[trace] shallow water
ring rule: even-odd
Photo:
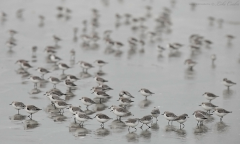
[[[134,0],[121,2],[111,1],[108,6],[104,6],[100,0],[79,1],[75,0],[68,1],[50,0],[34,1],[22,0],[0,0],[0,10],[8,14],[7,21],[0,24],[0,94],[1,98],[0,105],[0,134],[0,142],[12,144],[21,143],[85,143],[163,143],[240,143],[240,109],[239,84],[233,87],[228,91],[221,81],[225,77],[237,83],[240,81],[239,37],[240,32],[239,17],[240,11],[239,6],[197,6],[195,11],[190,10],[189,1],[177,2],[173,9],[168,1],[146,1]],[[160,106],[160,112],[171,111],[178,115],[188,113],[189,118],[184,129],[180,130],[178,123],[174,122],[172,126],[167,125],[167,122],[161,114],[158,122],[153,124],[151,129],[138,129],[136,133],[128,133],[127,128],[124,124],[115,120],[107,122],[104,129],[100,129],[100,123],[94,120],[86,122],[83,129],[73,124],[73,117],[66,109],[64,115],[53,113],[49,100],[42,94],[53,88],[51,83],[42,83],[37,92],[33,87],[33,83],[27,81],[26,74],[19,74],[19,66],[14,63],[19,59],[28,59],[35,69],[39,66],[49,68],[52,72],[44,77],[55,76],[62,77],[60,70],[53,70],[53,63],[47,63],[44,48],[49,45],[55,45],[51,36],[55,34],[64,40],[59,43],[60,47],[56,55],[62,58],[64,63],[73,64],[71,69],[65,71],[66,74],[71,74],[84,78],[77,82],[78,89],[72,92],[72,96],[65,97],[66,101],[76,106],[81,105],[84,111],[86,107],[79,101],[80,97],[86,96],[92,98],[96,97],[89,91],[96,84],[92,77],[98,72],[98,68],[90,69],[88,74],[81,73],[81,68],[73,63],[81,60],[92,62],[99,58],[110,63],[103,68],[105,79],[109,80],[108,85],[115,90],[107,92],[113,97],[103,104],[93,105],[88,108],[92,111],[99,111],[115,119],[117,117],[107,108],[113,105],[118,105],[118,95],[121,90],[128,90],[134,97],[134,104],[128,109],[136,117],[142,117],[149,114],[154,106]],[[151,43],[146,40],[145,53],[139,53],[139,49],[131,52],[127,43],[127,38],[132,37],[139,38],[138,34],[131,31],[130,26],[122,25],[115,29],[115,13],[123,14],[130,13],[136,17],[145,15],[144,5],[152,5],[154,17],[162,12],[164,7],[169,7],[172,11],[171,17],[173,25],[171,26],[172,32],[168,34],[164,33],[161,41]],[[73,27],[79,27],[78,35],[82,35],[82,21],[91,17],[91,8],[97,8],[101,16],[99,20],[100,27],[96,30],[102,38],[103,32],[108,29],[113,30],[112,38],[125,44],[120,55],[105,52],[106,45],[101,39],[98,43],[100,48],[94,49],[86,49],[81,46],[82,41],[79,37],[77,42],[73,42]],[[212,101],[213,104],[234,112],[223,117],[223,122],[215,115],[200,128],[196,126],[197,122],[192,115],[194,110],[203,109],[197,105],[207,100],[201,95],[205,92],[211,92],[221,97]],[[191,54],[188,39],[190,35],[197,33],[214,42],[210,48],[203,47],[198,54]],[[16,115],[17,111],[8,105],[13,101],[21,101],[27,104],[35,105],[43,110],[33,115],[33,120],[29,120],[25,111],[21,109],[20,116]],[[157,53],[156,48],[158,44],[165,46],[170,42],[178,42],[184,44],[177,54],[171,54],[167,49],[161,56]],[[7,32],[10,28],[19,32],[16,36],[17,45],[11,53],[5,44],[9,36]],[[73,11],[69,20],[57,19],[56,6],[68,7]],[[224,19],[223,27],[219,29],[216,23],[213,27],[208,25],[208,15]],[[143,96],[137,91],[142,88],[147,88],[155,93],[146,102]],[[191,58],[198,63],[190,72],[184,64],[186,58]],[[16,19],[15,11],[24,7],[23,19]],[[227,45],[227,33],[236,36],[231,46]],[[44,27],[39,27],[38,14],[46,17]],[[70,61],[70,49],[76,50],[76,61]],[[153,30],[154,24],[152,19],[146,23],[149,30]],[[67,92],[67,88],[61,83],[56,87],[63,92]],[[38,48],[36,56],[32,56],[31,48],[36,45]],[[217,59],[214,64],[211,63],[211,54],[217,54]],[[39,75],[33,68],[27,71],[33,75]],[[123,118],[123,121],[133,116]],[[89,116],[95,117],[95,113]],[[88,27],[88,34],[91,28]]]

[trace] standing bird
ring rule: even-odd
[[[66,109],[69,109],[70,113],[74,115],[77,111],[79,111],[83,113],[82,109],[81,111],[81,106],[78,106],[78,107],[70,105],[69,108]],[[76,123],[76,118],[74,118],[74,122]]]
[[[206,92],[202,95],[208,100],[209,100],[210,103],[212,101],[210,100],[216,99],[214,98],[220,97],[215,95],[215,94],[207,92]]]
[[[147,99],[147,97],[153,95],[151,94],[155,94],[147,89],[143,88],[138,91],[139,92],[144,96],[145,96],[145,99]]]
[[[34,88],[37,88],[37,83],[41,82],[42,80],[40,77],[36,76],[30,76],[28,79],[34,83]]]
[[[189,118],[187,114],[183,114],[179,116],[174,119],[174,121],[175,121],[179,122],[180,126],[180,130],[181,129],[181,125],[183,125],[183,129],[185,127],[184,122],[186,122],[187,118]]]
[[[224,109],[220,108],[215,108],[215,109],[214,113],[218,116],[220,117],[220,121],[222,121],[223,117],[224,116],[229,113],[232,113],[232,111],[228,111]]]
[[[116,115],[117,115],[117,120],[121,121],[121,117],[125,116],[126,114],[130,113],[127,109],[115,106],[112,105],[109,109],[111,109],[112,112]]]
[[[64,74],[64,71],[70,68],[67,64],[63,63],[59,63],[58,66],[61,70],[62,68],[62,74]]]
[[[82,101],[81,102],[85,105],[86,105],[86,109],[88,110],[88,106],[93,105],[91,104],[96,104],[92,99],[85,97],[80,98],[82,99],[78,99]]]
[[[184,63],[187,64],[190,70],[193,70],[193,68],[197,63],[196,62],[191,60],[192,59],[187,59],[187,61],[186,59]]]
[[[43,109],[40,109],[33,105],[29,105],[25,106],[25,108],[26,112],[30,114],[28,117],[32,120],[32,114],[33,114]]]
[[[128,98],[129,99],[134,98],[128,91],[124,91],[124,90],[120,92],[119,95],[121,97]]]
[[[66,79],[71,80],[69,81],[74,82],[80,80],[80,79],[73,75],[67,75]]]
[[[154,107],[154,108],[151,112],[152,116],[156,118],[156,123],[158,121],[157,117],[160,115],[160,111],[158,107]]]
[[[200,127],[202,123],[203,126],[203,121],[207,119],[209,118],[207,118],[201,113],[197,111],[196,110],[193,114],[196,120],[198,121],[197,126],[198,126],[200,122]]]
[[[19,114],[19,110],[26,108],[25,107],[25,105],[21,102],[14,101],[9,105],[11,105],[16,109],[18,110],[18,114]]]
[[[41,67],[39,67],[35,70],[41,74],[41,78],[44,79],[44,75],[50,72],[46,69]]]
[[[70,92],[71,90],[71,89],[76,87],[77,85],[72,82],[68,79],[66,79],[64,83],[69,89]]]
[[[79,64],[82,68],[84,73],[84,70],[86,70],[85,72],[87,73],[88,68],[89,69],[94,67],[89,63],[82,61],[80,61],[76,64]]]
[[[104,123],[110,120],[111,119],[113,118],[109,118],[107,115],[99,113],[100,114],[95,114],[97,115],[93,118],[96,118],[98,122],[102,123],[101,124],[101,127],[104,128]]]
[[[63,114],[64,110],[63,109],[72,104],[67,104],[66,102],[62,101],[55,101],[54,103],[55,107],[59,109],[59,111],[60,115],[62,111]]]
[[[228,87],[228,91],[230,87],[234,85],[235,85],[237,84],[231,81],[226,78],[223,79],[223,84]]]
[[[50,58],[51,61],[56,63],[57,62],[63,59],[61,59],[61,58],[53,54],[52,55],[51,53]]]
[[[140,126],[141,130],[144,124],[147,126],[149,127],[147,128],[151,128],[151,127],[147,125],[152,122],[153,116],[152,115],[148,115],[143,117],[140,119],[140,121],[142,124],[141,128]]]
[[[50,83],[51,82],[53,84],[53,88],[56,88],[56,84],[57,84],[61,82],[58,78],[50,76],[48,79]]]
[[[214,54],[211,55],[212,62],[213,64],[216,59],[216,55]]]
[[[100,102],[101,104],[101,99],[104,99],[109,97],[109,95],[102,91],[95,91],[91,93],[94,93],[99,99],[100,97]]]
[[[100,77],[97,76],[93,79],[100,85],[101,85],[106,82],[108,82],[108,81]]]
[[[108,64],[108,63],[102,60],[97,60],[94,62],[98,67],[99,65],[100,70],[104,65]]]
[[[119,101],[124,107],[125,109],[126,107],[127,106],[129,105],[133,102],[135,102],[127,98],[122,97],[118,97],[120,98],[116,101]]]
[[[172,122],[176,117],[177,117],[174,113],[166,111],[161,115],[165,115],[164,116],[168,121],[168,126],[170,121]],[[171,122],[171,124],[172,124],[172,123]]]
[[[83,123],[88,120],[91,119],[93,119],[87,115],[86,114],[79,111],[78,110],[75,114],[75,117],[77,121],[80,121],[80,124],[78,124],[82,127],[83,127]]]
[[[135,132],[137,130],[136,127],[138,124],[140,119],[138,118],[135,118],[131,119],[127,119],[129,120],[125,121],[125,123],[128,127],[128,129],[129,133],[130,131],[129,132],[130,127],[135,129]]]
[[[202,106],[203,109],[208,110],[206,111],[210,113],[211,110],[216,108],[217,107],[219,106],[216,106],[209,102],[201,102],[203,103],[198,106]]]

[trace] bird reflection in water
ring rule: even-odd
[[[67,117],[63,115],[63,114],[59,112],[59,110],[54,107],[54,106],[50,104],[43,110],[46,110],[44,111],[50,115],[48,117],[52,119],[53,119],[54,122],[64,121],[68,118]]]
[[[175,131],[178,129],[173,125],[166,125],[165,130],[166,132],[170,132]]]
[[[66,74],[62,73],[60,76],[60,80],[65,80],[67,76]]]
[[[176,129],[176,134],[180,137],[184,137],[185,138],[187,134],[186,131],[187,130],[181,129]]]
[[[228,99],[231,98],[231,97],[234,93],[234,91],[230,89],[227,89],[223,90],[223,97],[224,99]]]
[[[149,105],[153,102],[147,99],[143,99],[145,100],[140,101],[138,105],[139,105],[140,108],[145,108],[149,106]]]
[[[138,135],[134,132],[130,132],[125,136],[128,142],[138,142],[139,140],[139,135]]]
[[[207,133],[209,129],[209,128],[204,125],[200,126],[197,126],[194,130],[194,134],[198,135],[197,134]]]
[[[194,79],[195,77],[196,72],[193,70],[186,69],[185,72],[185,78],[188,79]]]
[[[98,128],[95,132],[96,135],[101,136],[106,136],[110,134],[110,131],[106,128]]]
[[[226,123],[222,122],[217,122],[215,125],[216,128],[219,133],[222,133],[227,131],[229,127]]]
[[[25,115],[17,114],[14,115],[9,117],[10,120],[23,120],[27,117]]]
[[[30,92],[28,92],[30,95],[42,93],[40,92],[42,91],[37,88],[32,89]],[[31,98],[36,98],[37,99],[39,97],[33,97]]]
[[[156,123],[152,123],[151,125],[151,129],[155,131],[158,131],[159,130],[159,126],[157,122]]]
[[[106,73],[104,71],[100,70],[96,72],[95,75],[96,76],[101,76],[99,77],[106,75]]]
[[[146,130],[144,130],[140,133],[140,137],[144,138],[145,139],[150,139],[151,137],[151,133],[150,130],[149,132],[147,128]]]
[[[80,78],[82,79],[86,79],[90,77],[92,77],[92,75],[87,72],[80,72]]]
[[[111,123],[110,127],[113,131],[118,133],[126,131],[125,130],[125,128],[126,126],[124,122],[117,120],[113,120]]]
[[[25,120],[23,123],[24,128],[25,130],[32,129],[33,129],[39,126],[39,123],[37,121],[33,120]]]

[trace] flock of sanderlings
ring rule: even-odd
[[[56,53],[61,50],[60,42],[65,40],[53,34],[54,46],[46,46],[45,50],[47,57],[47,61],[56,68],[62,71],[63,77],[60,78],[52,75],[50,70],[42,67],[33,66],[26,58],[17,60],[16,62],[20,67],[18,70],[19,73],[28,75],[28,80],[34,84],[34,89],[38,91],[38,84],[45,83],[49,83],[53,84],[53,88],[44,94],[51,102],[53,112],[63,114],[65,108],[68,109],[71,114],[75,115],[74,118],[75,123],[79,123],[80,127],[84,127],[84,122],[96,118],[97,121],[101,123],[101,127],[104,128],[104,123],[112,119],[111,116],[104,115],[104,111],[100,113],[98,112],[94,117],[88,116],[94,113],[88,113],[88,107],[97,104],[106,103],[110,97],[107,92],[114,89],[105,84],[109,81],[101,77],[101,69],[109,63],[102,60],[92,60],[93,63],[82,61],[75,63],[75,51],[73,48],[70,52],[71,56],[71,61],[80,66],[83,74],[88,74],[88,70],[99,66],[100,72],[93,79],[98,84],[91,89],[92,93],[98,98],[93,99],[86,97],[79,97],[79,99],[83,105],[85,105],[87,110],[83,111],[81,106],[73,106],[60,97],[69,94],[67,93],[63,93],[58,89],[56,88],[58,84],[63,82],[70,93],[77,89],[75,82],[81,80],[81,78],[70,74],[65,74],[66,69],[70,73],[72,67],[60,61],[63,60]],[[124,47],[129,47],[131,51],[139,51],[139,53],[143,53],[148,50],[144,48],[146,42],[156,42],[160,41],[163,34],[170,33],[172,24],[171,17],[172,12],[170,8],[164,8],[162,13],[153,18],[152,7],[147,5],[143,10],[146,9],[146,14],[141,17],[135,17],[132,13],[118,14],[115,15],[115,26],[117,27],[124,24],[130,28],[134,33],[137,33],[139,38],[132,37],[128,38],[128,45],[119,41],[114,40],[110,37],[114,30],[105,30],[102,39],[99,35],[97,30],[100,26],[101,18],[99,9],[91,9],[92,15],[90,20],[84,20],[81,34],[78,34],[79,30],[77,27],[73,28],[74,40],[78,39],[79,35],[82,40],[82,48],[94,48],[98,46],[98,41],[103,40],[106,44],[106,52],[120,55],[124,52],[120,49]],[[155,117],[157,123],[160,112],[159,107],[156,106],[149,114],[140,118],[130,118],[125,121],[120,120],[123,117],[131,116],[136,117],[129,110],[129,105],[132,105],[134,97],[130,92],[124,90],[119,93],[119,98],[113,98],[120,102],[119,106],[112,105],[108,108],[117,116],[117,120],[128,126],[135,129],[139,122],[142,123],[141,128],[145,125],[149,128],[151,128],[148,124],[153,123]],[[213,99],[220,97],[210,92],[203,92],[203,96],[210,102],[203,102],[199,105],[206,111],[196,110],[193,114],[200,128],[204,121],[211,117],[214,113],[219,116],[221,121],[224,116],[232,112],[219,107],[211,103]],[[198,52],[203,47],[210,47],[213,42],[197,34],[192,34],[189,38],[189,46],[192,53]],[[19,110],[23,109],[31,115],[27,116],[31,119],[33,114],[43,109],[41,109],[34,105],[26,105],[22,102],[18,101],[13,101],[10,105],[17,110],[19,115]],[[162,114],[168,122],[168,124],[176,120],[180,125],[180,129],[184,128],[184,124],[187,120],[189,114],[184,114],[177,116],[172,112],[166,111]],[[165,47],[159,44],[156,48],[160,55],[168,48],[171,54],[178,53],[179,49],[185,45],[175,42],[169,44]],[[14,51],[14,47],[17,47],[17,41],[14,36],[22,34],[12,29],[8,31],[10,36],[6,43],[9,48],[9,51]],[[60,19],[70,20],[72,11],[70,8],[59,6],[57,8],[58,13],[57,17]],[[147,99],[155,93],[145,88],[140,88],[139,93]],[[217,20],[213,17],[208,17],[209,25],[213,25],[216,21],[221,28],[225,20],[221,19]],[[185,62],[191,72],[197,63],[191,59],[187,59]],[[223,83],[228,89],[232,86],[237,84],[226,78],[223,78]],[[0,13],[1,22],[8,23],[8,14],[4,12]],[[145,25],[146,21],[154,21],[156,25],[152,31]],[[16,12],[17,18],[21,19],[24,15],[24,9],[20,9]],[[46,26],[44,22],[45,16],[39,15],[40,22],[38,26]],[[229,45],[235,37],[231,35],[227,35],[225,39]],[[28,69],[34,68],[39,74],[38,76],[29,74]],[[38,46],[33,46],[32,49],[33,55],[38,50]],[[216,59],[216,55],[212,54],[211,58],[213,64]],[[191,4],[190,5],[193,11],[197,5]],[[103,4],[107,4],[108,0],[103,0]],[[170,4],[174,5],[176,1],[172,0]],[[48,78],[43,77],[48,74]]]

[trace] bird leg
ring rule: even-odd
[[[141,127],[140,126],[141,130],[144,124],[141,124],[143,125]]]
[[[19,114],[19,108],[18,110],[18,116]]]
[[[169,122],[168,120],[168,126],[169,124],[170,120]]]
[[[76,125],[76,118],[74,118],[74,121]]]
[[[146,124],[150,129],[151,127]]]
[[[87,111],[88,109],[88,104],[86,107]]]

